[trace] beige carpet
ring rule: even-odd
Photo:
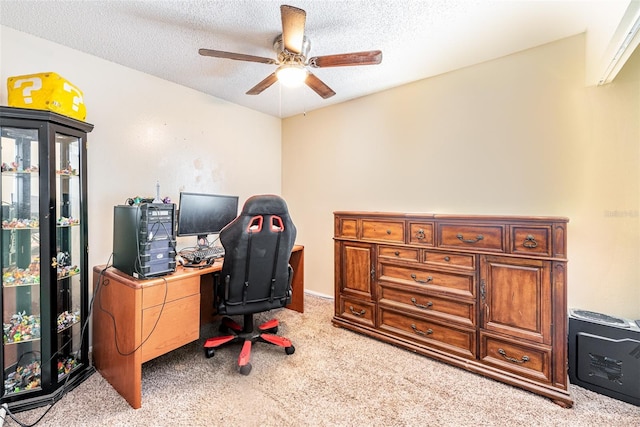
[[[206,359],[199,341],[144,364],[142,408],[134,411],[97,372],[69,393],[49,411],[38,425],[49,426],[403,426],[640,426],[640,408],[575,386],[570,389],[575,402],[573,409],[563,409],[545,398],[444,364],[331,325],[334,301],[305,295],[305,314],[284,310],[270,313],[281,319],[280,333],[293,340],[296,353],[288,357],[282,349],[263,344],[256,344],[252,358],[253,370],[249,376],[242,376],[234,369],[239,347],[220,349],[212,359]],[[14,415],[23,423],[33,423],[46,411],[45,407]],[[203,329],[203,339],[215,331],[214,325]],[[8,419],[4,426],[17,426],[16,422]]]

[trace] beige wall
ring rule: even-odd
[[[89,225],[90,265],[104,264],[111,251],[113,205],[123,203],[129,196],[154,194],[156,180],[160,181],[162,194],[177,199],[180,189],[238,194],[242,200],[254,193],[281,191],[286,196],[302,242],[306,246],[306,289],[333,296],[333,210],[371,210],[455,213],[557,215],[569,217],[569,306],[640,319],[640,52],[635,53],[612,85],[584,88],[584,36],[577,36],[514,55],[281,121],[110,62],[1,26],[0,83],[9,76],[54,70],[84,90],[89,120],[96,126],[89,139]],[[0,104],[6,105],[6,85],[0,85]]]
[[[604,87],[585,87],[584,35],[580,35],[513,55],[295,117],[283,120],[283,189],[299,231],[299,242],[306,245],[306,289],[333,296],[333,210],[344,210],[492,214],[553,215],[569,217],[569,306],[640,319],[640,52],[636,52],[614,82]]]
[[[88,139],[89,265],[107,264],[112,249],[113,223],[113,205],[124,204],[127,198],[138,196],[155,196],[156,182],[160,183],[162,196],[169,196],[177,203],[180,190],[239,195],[241,203],[253,193],[281,193],[281,120],[276,118],[220,100],[169,82],[0,25],[1,48],[0,53],[0,104],[7,105],[6,79],[11,76],[54,71],[78,86],[84,93],[88,121],[96,126]],[[178,248],[193,245],[196,239],[178,239]]]

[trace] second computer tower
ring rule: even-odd
[[[174,204],[154,203],[144,203],[139,205],[119,205],[114,207],[113,262],[114,267],[136,278],[141,279],[160,276],[172,273],[176,270],[175,250],[176,240],[176,212]]]

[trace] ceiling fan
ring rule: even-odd
[[[319,56],[307,58],[310,47],[310,43],[305,34],[306,11],[292,6],[281,5],[282,33],[274,41],[273,47],[277,54],[277,59],[273,59],[256,56],[202,48],[198,50],[200,55],[244,61],[278,65],[275,71],[245,93],[251,95],[259,94],[278,81],[285,85],[293,86],[304,83],[324,99],[326,99],[336,94],[333,90],[307,69],[307,67],[316,68],[368,65],[379,64],[382,60],[382,52],[378,50]]]

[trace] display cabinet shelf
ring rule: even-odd
[[[1,154],[0,161],[2,208],[2,228],[0,232],[0,264],[2,271],[2,286],[0,297],[3,321],[3,345],[0,358],[3,370],[4,386],[0,398],[14,412],[49,404],[77,385],[93,372],[88,353],[88,335],[83,324],[89,317],[88,269],[86,149],[87,135],[94,127],[90,124],[47,111],[0,107]]]

